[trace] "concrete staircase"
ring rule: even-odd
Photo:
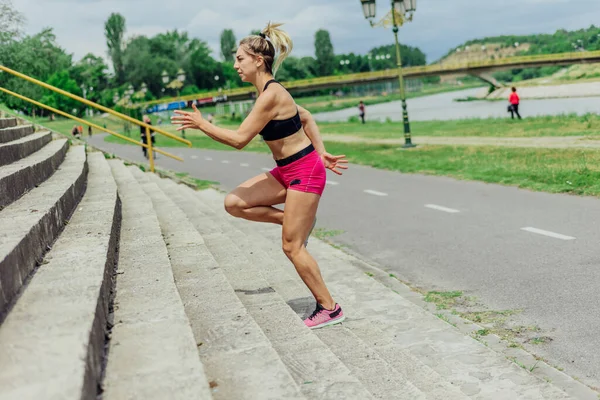
[[[280,227],[234,219],[223,212],[223,194],[213,190],[197,191],[95,152],[12,119],[0,120],[0,399],[315,399],[597,399],[599,394],[548,366],[544,379],[508,360],[498,343],[483,344],[424,309],[421,298],[385,273],[312,237],[309,245],[336,300],[342,305],[348,318],[343,324],[311,332],[300,319],[314,309],[314,301],[280,248]]]

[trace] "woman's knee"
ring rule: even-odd
[[[286,256],[293,262],[296,257],[297,257],[298,253],[302,250],[303,244],[301,241],[292,239],[287,239],[284,237],[282,241],[282,249]]]
[[[244,203],[239,197],[232,193],[229,193],[225,198],[224,203],[224,207],[227,212],[231,215],[236,217],[241,215],[244,209]]]

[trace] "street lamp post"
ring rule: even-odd
[[[181,84],[180,87],[183,87],[185,80],[186,76],[184,71],[180,68],[177,73],[177,78]],[[181,100],[179,99],[180,95],[180,90],[178,87],[177,91],[178,97],[179,109],[181,109]],[[182,138],[185,138],[185,130],[182,130]]]
[[[412,20],[412,16],[416,9],[416,0],[391,0],[391,13],[393,29],[395,39],[396,57],[402,107],[405,143],[402,147],[407,148],[416,147],[412,142],[407,107],[402,67],[400,47],[398,37],[398,26],[403,24],[407,20]],[[364,15],[369,21],[372,27],[376,26],[372,20],[375,16],[376,12],[376,0],[361,0]],[[400,22],[396,19],[401,16]]]

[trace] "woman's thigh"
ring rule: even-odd
[[[263,173],[242,183],[228,194],[226,201],[233,201],[237,203],[236,205],[245,208],[249,208],[259,206],[270,206],[285,203],[287,190],[269,173]]]
[[[296,190],[289,190],[286,198],[283,222],[282,239],[284,244],[295,243],[299,245],[304,242],[314,221],[321,196],[315,193],[295,191]]]

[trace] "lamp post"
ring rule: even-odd
[[[412,142],[406,100],[401,58],[400,47],[398,39],[398,26],[402,26],[405,21],[410,21],[416,9],[416,0],[391,0],[391,21],[395,38],[396,56],[401,99],[402,103],[405,144],[401,147],[406,148],[416,147]],[[369,20],[371,26],[373,27],[384,23],[385,18],[378,24],[372,21],[376,14],[376,0],[360,0],[362,5],[365,18]],[[381,58],[388,58],[387,55]]]

